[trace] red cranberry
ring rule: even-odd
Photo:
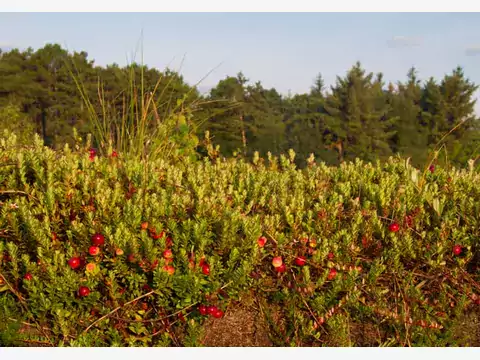
[[[327,256],[328,259],[331,260],[334,258],[334,253],[333,252],[329,252]]]
[[[99,255],[100,251],[100,248],[97,246],[91,246],[88,251],[91,256],[95,256]]]
[[[171,250],[169,249],[168,249],[163,252],[163,256],[165,259],[169,259],[173,258],[173,254]]]
[[[169,275],[173,275],[175,273],[175,269],[174,267],[170,265],[167,265],[163,267],[163,270],[166,271]]]
[[[209,315],[213,315],[213,313],[214,313],[219,310],[218,309],[216,306],[210,305],[212,306],[208,306],[207,308],[207,312]]]
[[[199,309],[200,314],[205,316],[206,315],[208,314],[208,310],[206,306],[204,305],[200,305],[198,309]]]
[[[215,318],[222,318],[224,314],[222,310],[218,309],[216,309],[218,310],[214,312],[213,311],[212,316]]]
[[[389,227],[389,230],[392,232],[397,232],[401,229],[400,228],[399,224],[395,222],[396,223],[392,223]]]
[[[458,256],[462,253],[463,249],[461,245],[454,245],[453,249],[453,253],[457,256]]]
[[[298,256],[295,260],[295,264],[298,266],[304,266],[306,263],[306,258],[303,256]]]
[[[85,297],[89,295],[90,293],[90,289],[88,287],[84,286],[80,286],[78,292],[79,296],[81,297]]]
[[[81,259],[78,257],[73,257],[68,261],[68,265],[73,269],[77,269],[81,264]]]
[[[92,244],[96,246],[103,246],[101,245],[105,244],[105,237],[101,234],[97,233],[92,236]]]
[[[32,280],[33,278],[33,277],[30,273],[26,273],[23,278],[28,281]]]
[[[279,273],[283,273],[286,272],[286,266],[283,262],[281,265],[275,268],[275,271]]]
[[[204,263],[202,266],[202,272],[203,274],[208,276],[210,273],[210,266],[208,264]]]
[[[336,276],[337,274],[337,270],[335,268],[331,268],[328,275],[328,280],[333,280]]]
[[[92,240],[92,244],[96,246],[100,246],[104,245],[105,241],[105,239],[103,235],[99,233],[97,233],[93,235],[91,239]]]
[[[265,244],[267,240],[266,237],[263,236],[261,237],[257,240],[257,243],[259,247],[264,247]]]

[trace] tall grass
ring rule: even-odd
[[[93,134],[102,152],[109,148],[113,148],[124,156],[137,159],[157,158],[159,156],[170,156],[176,145],[170,139],[178,128],[179,122],[184,121],[189,131],[188,136],[192,136],[195,131],[195,124],[186,124],[191,117],[195,103],[187,103],[188,98],[195,89],[193,88],[181,99],[172,104],[173,99],[166,91],[175,79],[175,75],[168,77],[165,86],[159,90],[160,85],[167,77],[164,73],[159,77],[152,92],[146,92],[144,78],[145,66],[140,65],[140,83],[138,83],[136,72],[138,68],[135,63],[127,66],[128,88],[116,96],[121,98],[121,113],[112,101],[106,99],[104,85],[101,79],[98,79],[97,90],[99,109],[89,97],[86,87],[80,80],[80,73],[73,63],[76,73],[70,72],[88,112]]]

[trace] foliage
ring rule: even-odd
[[[134,62],[125,66],[114,64],[99,66],[84,52],[69,52],[56,44],[47,44],[43,48],[0,52],[0,108],[12,104],[20,111],[20,115],[41,135],[47,145],[56,148],[74,144],[74,129],[84,138],[89,132],[94,134],[94,146],[106,153],[111,146],[124,155],[145,156],[168,152],[177,159],[183,152],[182,145],[192,157],[204,151],[196,145],[207,130],[223,156],[241,155],[251,158],[257,150],[264,157],[270,152],[276,157],[292,148],[298,155],[295,160],[297,166],[304,168],[311,153],[329,165],[333,165],[359,158],[365,161],[385,160],[393,154],[411,158],[412,164],[420,168],[430,161],[432,151],[442,148],[443,154],[436,160],[445,166],[466,167],[469,159],[478,156],[480,145],[480,122],[474,110],[478,86],[467,79],[461,68],[457,68],[442,78],[420,81],[418,72],[413,68],[408,70],[406,81],[384,84],[382,73],[369,73],[358,62],[330,87],[326,87],[322,75],[317,76],[309,93],[284,96],[274,88],[269,89],[257,81],[251,81],[242,73],[222,79],[204,96],[200,95],[196,87],[188,84],[179,73],[169,70],[161,71]]]
[[[357,159],[334,168],[310,158],[306,169],[297,169],[293,150],[286,156],[261,158],[256,154],[252,163],[243,159],[221,159],[207,140],[209,157],[194,162],[185,157],[183,163],[160,157],[150,161],[107,153],[91,155],[89,140],[56,151],[44,146],[38,136],[30,146],[18,146],[15,136],[5,132],[0,140],[0,317],[0,341],[5,345],[90,346],[176,346],[197,344],[205,318],[199,312],[199,304],[214,305],[227,312],[245,291],[253,293],[268,319],[272,309],[281,308],[282,324],[271,321],[271,335],[276,345],[365,345],[366,338],[353,336],[360,323],[371,328],[370,345],[457,346],[453,330],[460,322],[464,313],[478,309],[480,291],[479,252],[480,174],[473,170],[440,167],[421,172],[400,157],[390,157],[386,162],[367,163]],[[95,233],[101,233],[106,240],[99,255],[91,256],[88,251]],[[272,265],[272,257],[281,257],[287,271],[278,273]],[[82,260],[79,268],[72,270],[68,260],[77,256]],[[79,286],[88,286],[90,295],[79,297]],[[306,266],[294,265],[297,256],[305,256]],[[257,241],[263,235],[267,241],[262,248]],[[168,249],[173,253],[173,260],[163,252]],[[209,275],[205,274],[204,265],[209,265]]]

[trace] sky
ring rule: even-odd
[[[321,73],[327,85],[334,84],[337,75],[343,76],[356,61],[360,61],[366,71],[383,72],[385,81],[403,81],[409,68],[415,65],[422,80],[432,76],[439,79],[459,65],[463,67],[466,76],[480,85],[480,13],[0,13],[0,48],[38,48],[48,43],[57,43],[72,51],[86,51],[96,64],[103,65],[115,62],[123,66],[134,58],[140,62],[142,52],[145,65],[162,69],[168,67],[180,71],[188,83],[195,84],[208,74],[201,84],[202,89],[214,86],[219,80],[242,71],[252,82],[260,81],[267,88],[274,87],[283,94],[308,92],[317,74]],[[477,113],[480,114],[480,100],[477,105]],[[143,43],[143,52],[138,46]]]

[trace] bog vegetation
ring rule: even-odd
[[[358,63],[328,91],[324,91],[320,76],[309,94],[284,97],[258,83],[251,87],[242,75],[223,80],[205,97],[170,70],[163,73],[139,65],[95,67],[85,53],[70,54],[54,44],[41,49],[0,53],[0,94],[2,131],[0,141],[0,340],[1,346],[184,346],[223,345],[330,346],[466,346],[479,344],[480,274],[480,176],[476,160],[480,135],[472,95],[476,89],[458,68],[439,83],[432,79],[421,85],[412,69],[406,82],[385,88],[380,75],[366,74]]]

